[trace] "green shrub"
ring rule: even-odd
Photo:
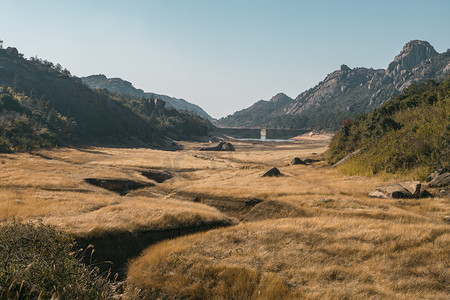
[[[431,170],[439,168],[450,169],[450,77],[445,82],[438,83],[431,80],[420,84],[413,84],[401,94],[368,114],[359,116],[353,122],[347,121],[334,136],[325,155],[328,162],[332,165],[358,148],[362,151],[339,168],[346,173],[363,175],[374,174],[382,174],[403,175],[408,177],[412,174],[417,179],[424,179]]]
[[[109,284],[107,280],[99,276],[96,269],[90,269],[80,263],[73,251],[74,240],[62,231],[50,226],[41,223],[35,224],[24,224],[13,221],[0,226],[0,299],[48,299],[52,298],[63,299],[107,299],[109,294]]]

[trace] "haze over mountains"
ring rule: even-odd
[[[359,114],[368,112],[380,106],[392,97],[398,94],[414,82],[419,82],[429,79],[442,80],[450,75],[450,50],[440,54],[426,41],[413,40],[407,43],[386,69],[358,68],[352,69],[345,65],[341,66],[340,70],[334,71],[314,87],[300,94],[294,99],[282,93],[277,94],[268,101],[261,100],[249,107],[219,120],[217,125],[225,127],[257,127],[280,128],[303,128],[335,130],[341,125],[343,120],[354,117]]]
[[[145,92],[141,89],[135,88],[132,83],[127,81],[120,78],[108,78],[102,74],[97,75],[93,75],[85,77],[81,77],[82,82],[88,86],[93,89],[105,89],[111,92],[129,96],[148,99],[154,97],[165,101],[167,106],[175,108],[177,110],[185,110],[196,114],[205,119],[212,120],[212,117],[207,113],[200,107],[185,100],[172,97],[164,95],[161,95],[149,92]]]

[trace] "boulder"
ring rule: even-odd
[[[235,149],[233,145],[231,143],[227,142],[220,142],[217,146],[209,147],[204,147],[200,148],[200,151],[235,151]]]
[[[428,177],[427,178],[427,182],[430,182],[431,181],[440,175],[441,175],[441,172],[437,171],[433,171],[435,172],[430,173]]]
[[[305,164],[309,164],[320,161],[316,159],[312,159],[308,158],[304,160]]]
[[[420,182],[416,181],[407,181],[409,182],[404,182],[385,185],[380,186],[376,186],[373,191],[369,195],[370,197],[385,198],[418,198],[420,194],[420,190],[421,186]]]
[[[306,165],[306,162],[302,161],[300,158],[296,157],[291,161],[290,165]]]
[[[420,193],[420,198],[432,198],[435,196],[426,190],[422,190]]]
[[[262,177],[277,177],[282,175],[280,171],[275,167],[274,167],[262,175]]]
[[[231,143],[227,142],[223,144],[221,150],[222,151],[235,151],[235,149],[233,145]]]
[[[428,186],[431,187],[445,187],[450,185],[450,172],[445,172],[435,177],[429,182]]]
[[[225,144],[225,142],[220,142],[218,145],[210,147],[204,147],[200,148],[200,151],[221,151],[223,144]]]
[[[421,187],[421,183],[418,181],[405,181],[407,182],[403,182],[399,183],[399,184],[410,192],[413,198],[418,198],[420,195]]]

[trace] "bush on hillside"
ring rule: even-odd
[[[79,262],[73,251],[74,240],[62,231],[50,226],[40,223],[36,225],[13,222],[0,225],[0,299],[102,299],[106,299],[109,294],[109,288],[107,280],[100,277],[95,269],[91,270]]]

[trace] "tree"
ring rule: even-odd
[[[0,49],[3,49],[3,40],[0,40]]]

